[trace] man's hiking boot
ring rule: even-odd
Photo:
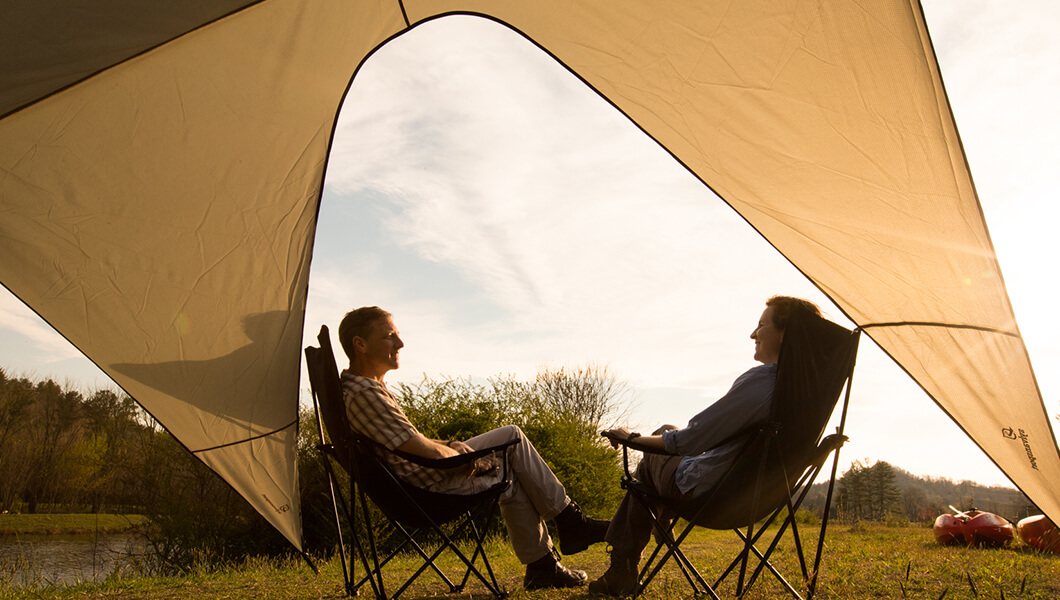
[[[562,565],[551,552],[544,557],[527,565],[524,580],[524,589],[529,590],[553,588],[567,588],[578,587],[586,584],[588,579],[584,571],[569,569]]]
[[[558,531],[560,552],[564,555],[572,555],[583,551],[593,544],[603,541],[610,524],[609,520],[594,519],[586,516],[575,502],[571,501],[568,505],[554,520]]]

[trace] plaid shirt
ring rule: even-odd
[[[401,409],[394,395],[382,383],[344,370],[341,376],[343,394],[348,419],[353,429],[389,449],[394,450],[419,433]],[[396,475],[417,487],[428,488],[445,478],[446,471],[425,468],[388,453],[386,457]]]

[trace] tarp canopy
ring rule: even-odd
[[[916,0],[742,0],[608,0],[512,2],[477,0],[300,0],[152,2],[131,0],[29,0],[4,3],[0,21],[0,282],[86,354],[201,459],[220,474],[297,547],[301,544],[295,452],[300,350],[313,238],[331,137],[344,94],[356,70],[377,47],[430,19],[456,13],[486,16],[527,37],[605,98],[739,213],[892,357],[1049,517],[1060,522],[1060,455],[1003,282],[946,96],[920,6]]]

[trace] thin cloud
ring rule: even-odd
[[[71,358],[83,356],[69,342],[43,321],[19,299],[5,291],[0,296],[0,329],[4,329],[24,337],[33,349],[31,356],[33,361],[48,364]]]

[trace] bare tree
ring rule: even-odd
[[[597,430],[606,422],[611,422],[628,417],[630,410],[630,399],[631,393],[628,383],[620,379],[606,366],[590,365],[570,369],[546,370],[539,372],[534,383],[537,392],[550,408],[560,413],[572,415]]]

